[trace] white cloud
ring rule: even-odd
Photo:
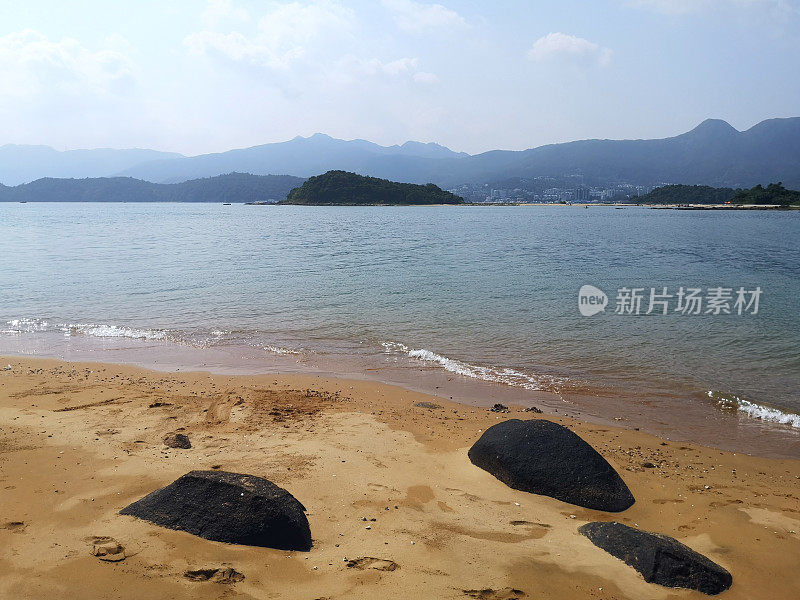
[[[25,30],[0,37],[0,78],[4,83],[0,91],[0,97],[33,97],[44,93],[51,97],[73,95],[82,97],[100,94],[119,94],[127,92],[135,83],[135,65],[124,53],[114,50],[91,51],[74,39],[66,38],[59,41],[52,41],[42,34],[32,30]]]
[[[613,53],[611,49],[599,45],[586,39],[558,32],[551,32],[537,40],[527,54],[528,58],[536,62],[546,62],[556,60],[566,60],[595,63],[601,66],[606,66],[610,63]]]
[[[201,19],[206,26],[212,28],[217,27],[227,22],[244,22],[249,21],[250,16],[247,10],[233,5],[232,0],[208,0],[205,10],[201,14]]]
[[[435,74],[418,70],[419,60],[415,57],[404,57],[390,61],[382,61],[376,58],[365,59],[352,55],[348,55],[337,61],[331,68],[325,70],[326,75],[331,82],[346,85],[368,78],[381,77],[388,81],[402,79],[411,80],[417,83],[430,84],[437,82],[438,78]]]
[[[440,4],[427,4],[409,0],[382,0],[383,5],[394,15],[395,21],[400,28],[411,33],[422,33],[430,30],[443,28],[448,29],[459,28],[466,25],[464,18],[456,12]]]
[[[183,42],[192,54],[202,55],[253,68],[270,70],[269,82],[294,95],[309,84],[292,84],[304,80],[324,88],[325,83],[345,85],[369,78],[382,77],[387,81],[405,78],[411,81],[428,84],[435,82],[436,75],[418,71],[418,58],[404,57],[387,61],[376,58],[362,58],[363,48],[356,33],[357,20],[353,11],[333,2],[322,0],[314,3],[274,4],[269,12],[257,21],[257,27],[247,35],[238,31],[225,32],[217,30],[199,31],[186,37]]]
[[[355,23],[355,17],[352,10],[335,3],[322,1],[306,4],[296,2],[273,6],[272,10],[258,21],[257,32],[253,35],[247,36],[237,31],[222,33],[218,31],[203,31],[190,34],[184,40],[184,44],[193,53],[220,57],[253,66],[277,69],[287,69],[298,59],[308,54],[310,46],[321,46],[332,41],[349,35]]]
[[[120,36],[109,36],[102,48],[92,50],[73,38],[53,40],[34,30],[23,30],[0,37],[0,114],[4,142],[43,143],[73,147],[105,145],[112,145],[111,135],[129,134],[126,141],[135,145],[146,128],[154,124],[140,87],[140,70],[128,55],[136,49]]]
[[[415,82],[426,84],[433,84],[438,83],[439,79],[437,75],[433,73],[420,71],[414,74],[413,78]]]

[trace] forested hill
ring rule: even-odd
[[[716,188],[707,186],[669,185],[656,188],[648,194],[632,199],[632,202],[640,204],[668,204],[672,205],[703,204],[724,204],[728,203],[742,205],[774,205],[787,206],[800,205],[800,192],[786,189],[780,182],[770,184],[766,187],[759,185],[747,190],[727,188]]]
[[[766,188],[758,185],[748,190],[739,190],[732,200],[732,204],[751,205],[770,205],[793,206],[800,206],[800,191],[790,190],[786,189],[781,182],[769,184]]]
[[[732,200],[738,191],[731,188],[718,188],[696,185],[667,185],[653,189],[650,193],[630,200],[635,203],[652,204],[724,204]]]
[[[462,198],[431,183],[424,185],[393,182],[388,180],[363,176],[343,171],[330,171],[325,174],[309,178],[304,184],[290,192],[283,204],[326,205],[408,205],[459,204],[465,202]]]
[[[157,184],[128,177],[68,179],[45,178],[13,187],[0,186],[0,201],[33,202],[234,202],[275,202],[285,199],[290,190],[302,184],[305,179],[286,175],[254,175],[238,173],[233,173],[209,178],[197,179],[174,184]]]

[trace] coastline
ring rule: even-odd
[[[0,359],[36,358],[127,365],[169,373],[201,371],[219,375],[260,375],[271,373],[352,379],[402,387],[412,391],[452,400],[465,406],[487,408],[497,403],[536,407],[551,417],[564,416],[605,426],[610,425],[646,432],[668,440],[692,442],[722,450],[772,458],[800,459],[800,428],[795,425],[777,422],[772,414],[760,419],[757,413],[772,411],[784,419],[797,416],[765,405],[745,403],[742,409],[731,403],[733,395],[677,386],[675,382],[660,387],[654,382],[637,382],[626,387],[589,382],[553,374],[535,374],[531,380],[509,381],[508,369],[485,367],[464,363],[425,351],[410,351],[401,344],[384,343],[385,352],[355,354],[355,346],[338,352],[300,352],[271,346],[267,348],[237,345],[204,345],[158,337],[143,338],[144,331],[135,330],[130,338],[119,331],[107,332],[109,336],[68,336],[45,333],[0,337]],[[511,371],[513,378],[532,377]],[[388,347],[403,346],[396,353]]]
[[[800,549],[800,515],[797,492],[800,461],[758,458],[663,439],[638,431],[588,423],[557,415],[535,415],[513,406],[504,414],[380,383],[307,374],[263,375],[157,372],[121,365],[7,357],[12,369],[0,371],[0,412],[3,527],[0,531],[0,590],[9,597],[86,597],[189,598],[233,597],[356,598],[420,595],[445,598],[504,598],[502,590],[521,589],[528,597],[667,598],[676,592],[644,582],[632,569],[598,550],[576,532],[579,525],[591,520],[614,520],[672,536],[712,558],[733,573],[734,584],[724,598],[789,597],[800,583],[793,561]],[[294,493],[307,507],[315,546],[308,554],[222,545],[116,514],[122,507],[190,470],[214,468],[265,476]],[[511,489],[470,464],[465,451],[489,425],[511,418],[547,418],[568,426],[596,448],[620,473],[636,496],[636,504],[623,513],[609,515]],[[246,576],[237,584],[199,583],[183,577],[184,570],[228,565]],[[124,562],[106,564],[90,554],[89,536],[112,536],[126,547]],[[367,556],[396,562],[396,571],[348,568],[344,560]],[[167,449],[161,441],[165,434],[179,429],[193,440],[190,450]],[[474,590],[495,590],[496,596],[469,596]],[[425,400],[441,406],[433,410],[413,406]],[[703,597],[699,593],[681,592],[681,597]]]

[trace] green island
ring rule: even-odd
[[[782,183],[769,183],[766,187],[759,185],[749,189],[717,188],[708,186],[694,185],[668,185],[656,188],[646,195],[631,199],[632,203],[643,204],[686,205],[718,205],[729,204],[735,206],[769,206],[792,207],[800,206],[800,191],[790,190],[784,187]]]
[[[374,177],[363,176],[346,171],[332,170],[318,176],[311,177],[300,186],[291,190],[286,199],[279,204],[310,205],[413,205],[464,204],[464,199],[431,183],[425,185],[394,182]]]
[[[0,202],[177,202],[272,203],[287,196],[288,191],[303,183],[302,178],[285,175],[254,175],[243,173],[231,173],[224,175],[169,184],[154,183],[128,177],[66,179],[60,178],[42,178],[32,182],[11,187],[0,184]]]

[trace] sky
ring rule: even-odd
[[[722,118],[741,131],[767,118],[800,116],[800,0],[519,0],[439,0],[300,0],[293,2],[242,0],[0,1],[0,144],[46,144],[60,150],[91,147],[150,148],[192,155],[285,140],[318,132],[345,139],[364,138],[387,146],[409,140],[440,143],[458,151],[474,153],[495,149],[521,149],[584,138],[655,138],[680,134],[708,118]]]

